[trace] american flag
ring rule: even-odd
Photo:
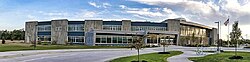
[[[227,26],[229,22],[229,17],[224,23],[225,26]]]

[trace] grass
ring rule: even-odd
[[[144,60],[148,62],[168,62],[165,60],[169,57],[177,55],[184,53],[180,51],[170,51],[171,54],[162,54],[154,53],[144,54],[140,55],[140,60]],[[137,61],[137,55],[133,56],[131,56],[118,58],[111,61],[112,62],[126,62]]]
[[[24,44],[18,43],[14,43],[12,44],[0,44],[0,52],[13,51],[27,50],[46,50],[61,49],[91,49],[106,48],[125,48],[127,47],[115,46],[91,46],[77,45],[37,45],[36,49],[33,48],[35,47],[31,46],[33,44]]]
[[[219,54],[214,54],[203,57],[192,57],[188,59],[191,60],[195,62],[250,62],[250,52],[240,52],[236,53],[240,56],[243,56],[243,59],[237,59],[239,60],[233,59],[229,59],[229,57],[234,56],[234,52],[232,51],[225,51],[227,52],[223,52]]]

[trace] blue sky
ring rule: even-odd
[[[230,15],[230,24],[237,20],[240,21],[240,27],[244,34],[250,34],[248,31],[250,21],[250,5],[249,0],[0,0],[0,30],[5,30],[5,29],[9,30],[18,29],[24,28],[25,21],[37,21],[35,20],[44,21],[54,19],[66,19],[73,20],[96,19],[115,20],[128,19],[135,20],[139,21],[144,20],[155,22],[157,22],[172,18],[184,18],[188,21],[192,21],[198,23],[210,26],[216,27],[215,21],[219,21],[224,22]],[[227,27],[222,25],[222,36],[225,37],[227,33]]]

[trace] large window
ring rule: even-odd
[[[181,35],[184,36],[190,36],[194,35],[196,37],[205,37],[206,35],[206,29],[196,27],[188,26],[181,25],[181,29],[180,27],[181,31]]]
[[[167,31],[167,27],[163,27],[151,26],[132,26],[131,30],[133,31],[137,31],[148,30],[161,31]]]
[[[38,36],[38,40],[41,41],[51,41],[51,36]]]
[[[37,25],[38,31],[51,31],[51,25],[39,25],[38,27]]]
[[[103,25],[103,30],[114,31],[121,31],[121,25]]]
[[[69,36],[68,38],[68,42],[73,43],[84,43],[84,36]]]
[[[116,44],[121,43],[126,44],[132,41],[132,36],[109,36],[103,35],[99,35],[97,36],[96,37],[96,43],[106,43],[104,44],[111,43],[109,44],[115,43]]]
[[[74,25],[69,25],[68,27],[68,31],[84,31],[84,25],[82,24],[76,24]]]

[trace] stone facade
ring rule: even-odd
[[[178,31],[179,33],[180,29],[180,20],[173,19],[169,19],[167,20],[168,26],[168,31]]]
[[[85,20],[84,28],[85,26],[84,30],[87,32],[91,30],[93,28],[95,30],[102,30],[102,24],[103,24],[102,20]]]
[[[94,46],[95,40],[95,31],[92,30],[102,30],[103,21],[101,20],[85,20],[84,28],[85,26],[84,31],[85,29],[85,36],[86,34],[85,39],[88,41],[84,42],[87,44],[85,45],[90,45]]]
[[[66,19],[62,19],[64,20],[52,20],[51,23],[51,35],[52,43],[55,42],[55,44],[66,44],[64,43],[68,41],[68,36],[67,38],[68,31],[67,33],[68,29],[68,20]]]
[[[167,20],[168,26],[167,24],[168,28],[168,31],[173,31],[180,32],[180,24],[180,20],[174,19],[169,19]],[[179,41],[180,37],[180,33],[177,35],[176,34],[176,39],[177,37],[176,42],[177,44],[175,45],[178,45],[182,43],[180,42]]]
[[[131,20],[122,20],[122,30],[125,31],[131,31]]]
[[[34,42],[37,35],[36,33],[37,29],[36,31],[36,25],[39,23],[36,21],[32,21],[30,22],[26,22],[25,25],[25,43],[27,43]]]

